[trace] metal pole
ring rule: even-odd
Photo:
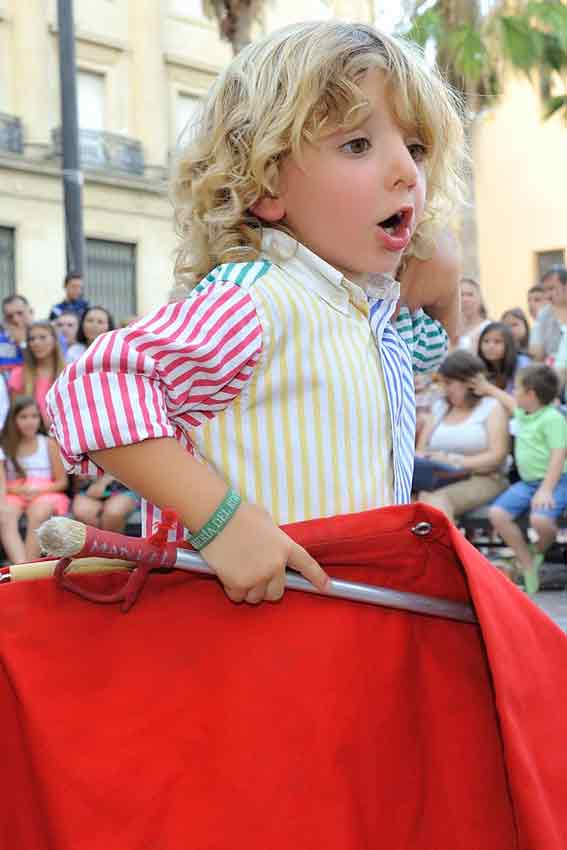
[[[82,193],[83,177],[80,166],[78,115],[77,99],[73,0],[58,0],[59,56],[61,107],[61,138],[62,144],[66,253],[66,265],[68,273],[72,272],[82,276],[84,271],[84,244],[82,206]]]

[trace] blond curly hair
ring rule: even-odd
[[[460,101],[434,69],[428,67],[417,46],[379,32],[370,26],[333,21],[293,24],[250,45],[235,57],[211,88],[176,166],[173,187],[176,227],[180,240],[176,257],[177,282],[191,288],[220,263],[255,260],[261,249],[262,222],[250,211],[255,202],[266,195],[277,195],[280,162],[289,155],[300,159],[302,144],[315,143],[320,137],[340,127],[352,128],[363,122],[371,106],[357,84],[371,68],[383,69],[387,75],[387,89],[394,118],[407,135],[415,134],[426,147],[427,194],[424,214],[406,253],[426,257],[436,228],[446,220],[463,198],[465,151]],[[273,226],[286,231],[285,220]]]

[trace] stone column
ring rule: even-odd
[[[49,60],[49,35],[45,0],[26,0],[12,4],[14,48],[14,83],[16,114],[21,118],[23,125],[25,150],[28,155],[43,154],[45,146],[50,143],[50,126],[49,103],[47,76]]]
[[[129,109],[132,123],[131,135],[143,143],[146,166],[167,166],[168,142],[168,116],[169,102],[166,73],[163,52],[163,6],[161,0],[129,0],[129,44],[132,59],[129,78],[133,109]]]

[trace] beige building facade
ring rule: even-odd
[[[76,53],[87,265],[88,298],[108,305],[121,318],[146,312],[164,301],[171,286],[175,238],[167,189],[169,161],[199,99],[231,56],[229,46],[218,38],[215,24],[203,17],[200,0],[75,0]],[[0,297],[15,290],[26,295],[41,318],[62,295],[62,280],[66,271],[59,133],[60,119],[56,0],[0,0]],[[493,315],[510,305],[525,304],[525,292],[537,275],[538,262],[560,257],[566,246],[567,171],[564,167],[567,131],[558,119],[542,125],[533,89],[519,82],[511,84],[510,95],[477,122],[474,153],[481,282]],[[269,31],[293,21],[335,16],[370,21],[378,5],[371,0],[275,0],[268,2],[260,30]]]
[[[218,38],[216,26],[202,14],[200,0],[74,0],[80,142],[83,174],[84,229],[87,242],[87,295],[115,310],[119,319],[142,314],[163,302],[172,284],[172,256],[175,245],[171,206],[167,194],[168,165],[181,133],[197,103],[231,55],[229,46]],[[14,290],[27,296],[39,317],[46,316],[51,305],[62,298],[62,281],[66,270],[60,152],[57,129],[60,125],[57,0],[0,0],[0,297]],[[283,0],[269,4],[260,29],[271,30],[290,22],[350,12],[369,20],[368,0],[328,3],[317,0]]]
[[[544,122],[537,89],[524,78],[517,76],[508,81],[506,92],[499,105],[480,116],[474,135],[473,152],[480,280],[491,315],[498,318],[504,310],[517,305],[526,310],[526,293],[550,264],[565,263],[567,252],[567,123],[558,115]]]

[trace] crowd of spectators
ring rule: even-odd
[[[23,295],[15,294],[3,298],[0,337],[0,539],[6,558],[12,563],[22,563],[40,556],[36,530],[51,515],[68,515],[88,524],[115,531],[122,531],[129,518],[140,507],[138,496],[107,475],[95,480],[66,474],[54,440],[49,435],[50,424],[46,407],[46,396],[53,383],[66,365],[78,359],[101,333],[114,329],[116,321],[103,305],[92,305],[84,298],[82,278],[76,274],[68,274],[64,281],[64,299],[52,307],[47,319],[36,320],[32,306]]]
[[[519,305],[506,310],[497,322],[490,319],[479,284],[468,277],[461,280],[461,327],[437,375],[427,383],[420,379],[417,389],[418,407],[418,429],[416,455],[419,459],[415,480],[415,497],[440,509],[456,522],[473,509],[490,505],[489,516],[495,533],[506,543],[514,557],[513,570],[530,594],[538,590],[538,573],[548,547],[555,541],[560,517],[567,508],[567,268],[554,265],[527,294],[528,317]],[[518,520],[527,516],[535,539],[529,544]],[[423,464],[437,473],[423,478]]]

